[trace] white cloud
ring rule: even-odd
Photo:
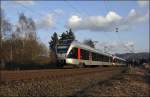
[[[30,1],[22,0],[20,1],[12,1],[16,4],[20,4],[25,5],[33,5],[34,3],[34,1]]]
[[[116,13],[112,11],[110,11],[105,18],[107,19],[105,20],[112,21],[119,20],[123,18]]]
[[[99,31],[103,31],[114,32],[116,27],[118,27],[120,31],[124,30],[128,30],[129,29],[138,23],[140,23],[146,21],[148,18],[148,14],[144,15],[142,15],[138,13],[133,9],[132,9],[126,17],[123,17],[119,15],[115,12],[111,11],[105,16],[91,16],[83,17],[85,18],[75,15],[71,16],[68,20],[66,27],[68,28],[72,28],[74,30],[84,30]]]
[[[106,29],[105,27],[109,26],[110,25],[114,23],[112,22],[116,22],[119,21],[122,17],[118,15],[114,12],[109,12],[105,17],[101,16],[92,16],[86,17],[82,19],[81,17],[77,16],[73,15],[75,16],[72,16],[69,18],[67,26],[68,26],[75,30],[85,29],[88,30],[108,30],[112,28]]]
[[[42,15],[43,17],[37,20],[36,19],[37,28],[40,29],[54,28],[57,28],[55,27],[57,23],[56,24],[56,20],[59,20],[56,18],[62,15],[63,15],[63,10],[59,9],[56,9],[54,10],[53,11],[48,13],[49,14],[43,15],[45,14]]]
[[[114,53],[123,52],[119,50],[123,49],[122,48],[121,44],[116,41],[112,41],[110,42],[105,42],[99,43],[95,46],[98,48],[102,50],[104,51],[102,52],[106,52],[114,54]]]
[[[74,15],[70,17],[68,21],[69,21],[69,24],[68,26],[69,28],[72,27],[70,28],[75,27],[73,28],[78,29],[81,21],[83,19],[78,16]]]
[[[130,53],[128,52],[133,51],[135,44],[135,43],[131,41],[127,41],[122,43],[119,41],[113,41],[109,42],[103,42],[96,44],[96,48],[100,49],[101,50],[104,52],[106,51],[106,52],[114,54],[117,53],[128,53],[126,52]]]
[[[125,46],[128,48],[130,48],[134,46],[134,42],[129,41],[125,43]]]
[[[82,19],[78,16],[73,16],[69,19],[69,23],[70,22],[76,23],[81,21]]]
[[[149,0],[145,1],[147,0],[138,0],[137,2],[141,7],[149,5]]]
[[[49,28],[54,26],[55,25],[55,21],[54,14],[50,13],[48,14],[44,17],[36,21],[37,27],[37,28],[41,29],[42,28]]]
[[[129,12],[128,18],[127,16],[127,20],[128,22],[132,21],[134,23],[143,22],[148,19],[148,13],[147,13],[144,15],[142,15],[138,13],[133,9]]]

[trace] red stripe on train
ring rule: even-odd
[[[81,56],[80,55],[80,48],[78,48],[78,59],[79,61]]]

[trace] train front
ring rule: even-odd
[[[57,54],[57,61],[59,64],[63,64],[63,66],[66,62],[65,61],[66,55],[69,45],[57,45],[57,52],[56,50]]]
[[[66,55],[69,47],[73,40],[71,39],[67,39],[65,40],[59,41],[59,45],[58,43],[56,51],[57,56],[57,60],[58,64],[65,65],[66,63],[65,58],[66,60]]]

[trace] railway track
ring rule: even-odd
[[[115,70],[117,69],[124,70],[124,67],[98,67],[96,68],[88,68],[72,69],[57,69],[41,70],[31,70],[15,71],[2,71],[0,72],[1,82],[14,81],[25,80],[23,81],[30,80],[39,79],[43,78],[42,79],[46,78],[53,79],[57,79],[67,77],[86,75],[91,74],[104,72],[109,71]]]

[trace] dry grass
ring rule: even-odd
[[[144,75],[145,70],[137,68],[132,68],[132,69],[128,71],[129,72],[123,75],[108,81],[102,84],[97,84],[94,86],[90,88],[85,90],[83,94],[78,95],[78,97],[91,97],[106,96],[106,97],[109,96],[114,96],[121,97],[119,96],[132,97],[150,97],[150,92],[149,94],[150,89],[149,85],[150,85],[148,81],[149,81],[148,77]]]
[[[68,76],[59,77],[61,76],[54,77],[48,76],[35,79],[14,81],[6,81],[1,83],[0,90],[0,95],[3,96],[13,96],[30,97],[34,96],[39,97],[43,96],[58,97],[90,97],[111,96],[126,96],[135,97],[142,96],[147,97],[150,95],[149,92],[150,90],[148,80],[146,76],[145,75],[145,71],[144,69],[134,68],[131,69],[125,73],[120,75],[121,76],[114,77],[114,76],[119,74],[122,70],[119,66],[116,70],[116,68],[108,70],[100,71],[94,71],[94,68],[82,70],[77,72],[75,71],[79,69],[73,69],[66,71],[68,72],[72,72],[72,74]],[[62,74],[62,72],[60,72],[56,74]],[[88,71],[93,70],[90,72]]]

